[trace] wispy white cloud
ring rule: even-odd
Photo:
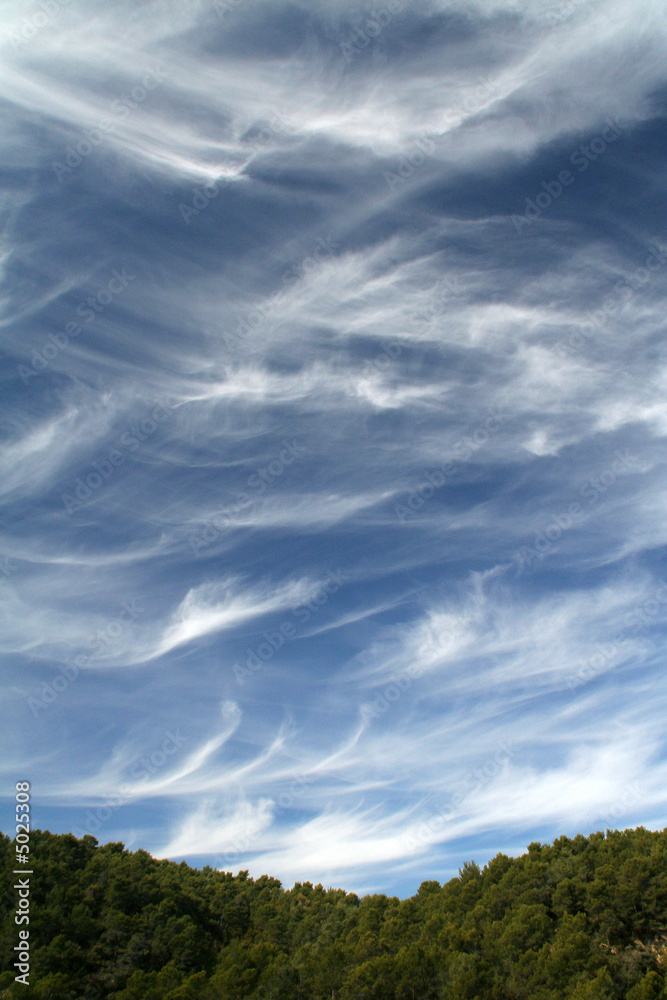
[[[149,655],[160,656],[180,646],[211,634],[236,627],[256,618],[297,605],[309,596],[313,588],[313,582],[307,580],[295,581],[278,588],[251,589],[235,594],[235,581],[230,580],[214,584],[205,584],[188,592],[173,616],[172,623],[168,625],[158,640],[158,645]]]
[[[660,667],[664,637],[665,462],[664,239],[657,222],[665,191],[658,154],[667,32],[658,0],[597,0],[554,18],[552,2],[416,0],[365,45],[349,48],[374,11],[342,1],[291,5],[253,0],[220,21],[211,3],[59,4],[47,19],[11,0],[0,27],[1,162],[8,185],[0,244],[3,440],[0,446],[0,643],[8,672],[2,703],[8,781],[24,761],[45,788],[44,825],[64,830],[117,796],[100,836],[131,839],[163,856],[185,856],[278,875],[404,892],[478,850],[616,822],[658,823],[665,813]],[[186,719],[183,747],[143,773],[137,765]],[[326,594],[322,581],[342,567],[347,583]],[[244,686],[233,667],[262,661]],[[120,294],[109,293],[113,271],[129,276]],[[600,139],[609,118],[618,124],[614,142]]]

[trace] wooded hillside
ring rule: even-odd
[[[31,834],[32,889],[30,918],[31,986],[14,983],[16,897],[12,841],[1,835],[2,908],[0,996],[47,1000],[109,998],[123,1000],[403,1000],[667,1000],[667,833],[640,829],[557,839],[553,845],[531,844],[526,854],[514,860],[500,853],[482,870],[471,861],[448,883],[424,882],[415,896],[405,900],[381,895],[359,896],[305,882],[285,891],[275,878],[232,874],[154,859],[144,851],[128,852],[120,842],[98,847],[96,840],[36,831]]]

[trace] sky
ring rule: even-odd
[[[664,658],[667,591],[664,442],[667,430],[665,130],[667,23],[659,0],[412,0],[381,0],[373,6],[338,0],[124,0],[99,6],[77,0],[5,1],[0,22],[0,292],[2,437],[0,451],[1,830],[13,835],[15,782],[31,782],[32,825],[226,870],[408,896],[426,879],[447,880],[466,862],[597,829],[667,825]]]

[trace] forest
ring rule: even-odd
[[[667,833],[639,829],[558,838],[553,844],[530,843],[527,852],[515,859],[499,853],[482,869],[473,860],[462,865],[457,876],[444,883],[424,881],[414,896],[404,899],[378,894],[362,896],[305,882],[287,889],[267,874],[257,878],[155,859],[143,850],[128,851],[121,842],[100,846],[94,837],[31,832],[30,985],[15,982],[17,896],[13,841],[0,834],[2,925],[0,936],[0,997],[52,1000],[360,1000],[667,1000]]]

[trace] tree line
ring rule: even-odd
[[[145,850],[128,851],[121,842],[100,846],[94,837],[31,832],[32,895],[30,925],[31,974],[29,987],[14,982],[17,934],[13,841],[0,834],[1,921],[0,940],[0,997],[46,1000],[438,1000],[667,1000],[667,833],[639,828],[530,844],[526,854],[514,859],[500,853],[483,868],[468,861],[449,882],[426,881],[408,900],[379,894],[362,896],[305,882],[285,890],[279,881],[266,875],[256,878],[152,858]]]

